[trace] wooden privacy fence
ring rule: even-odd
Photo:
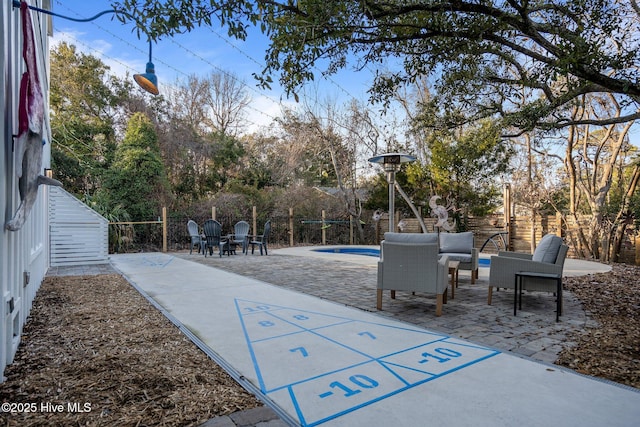
[[[169,214],[163,207],[161,216],[155,221],[123,222],[110,223],[110,252],[149,251],[159,250],[170,251],[182,250],[188,247],[190,241],[186,226],[187,220],[192,219],[201,225],[209,218],[218,220],[223,226],[223,233],[232,233],[234,224],[243,219],[251,224],[250,234],[261,234],[266,221],[271,220],[271,233],[270,244],[275,247],[303,245],[350,245],[354,244],[377,245],[383,238],[384,232],[389,230],[388,216],[384,213],[378,221],[373,220],[373,212],[365,212],[359,223],[355,217],[337,218],[327,218],[323,210],[319,218],[308,218],[296,214],[293,208],[289,209],[288,215],[266,216],[258,213],[254,207],[251,218],[242,218],[232,215],[222,214],[213,206],[210,216],[200,218],[188,217],[180,213]],[[566,233],[560,215],[539,216],[534,219],[523,216],[512,216],[505,227],[505,217],[501,215],[491,215],[483,217],[468,217],[463,219],[462,228],[474,232],[476,246],[484,252],[493,253],[506,249],[529,253],[534,249],[532,242],[538,242],[544,234],[553,233],[562,236]],[[640,264],[640,241],[636,245],[637,235],[634,229],[628,236],[620,255],[621,262]],[[403,218],[399,212],[395,217],[397,222],[394,229],[400,232],[422,232],[419,222],[416,218]],[[428,217],[423,219],[428,232],[434,232],[437,218]]]
[[[552,233],[565,238],[569,227],[569,231],[579,229],[583,221],[564,223],[560,214],[544,216],[540,215],[532,219],[530,216],[512,216],[506,227],[503,215],[495,215],[483,217],[470,217],[465,219],[464,228],[474,232],[476,246],[481,249],[484,244],[483,252],[493,253],[504,248],[494,246],[493,242],[497,242],[500,237],[494,237],[498,235],[504,238],[508,248],[513,251],[531,253],[534,249],[534,244],[540,240],[545,234]],[[629,231],[626,235],[619,258],[621,262],[640,265],[640,243],[637,230],[630,226]],[[421,232],[420,226],[417,219],[405,217],[402,232]],[[435,231],[436,218],[423,218],[429,231]],[[388,223],[385,216],[379,223],[383,231],[387,231]],[[570,244],[569,256],[575,256]],[[493,236],[493,241],[487,241]],[[585,222],[589,219],[585,216]],[[401,231],[398,227],[397,231]]]

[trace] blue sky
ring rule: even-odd
[[[184,81],[191,73],[203,77],[213,72],[231,73],[246,85],[247,91],[253,100],[249,114],[251,120],[256,126],[267,125],[280,111],[282,103],[292,106],[295,102],[284,93],[277,83],[277,76],[273,76],[275,81],[272,90],[263,90],[257,87],[253,74],[262,72],[264,64],[263,59],[268,40],[256,30],[245,42],[227,37],[225,28],[197,28],[190,33],[162,39],[152,45],[152,55],[160,91],[174,85],[177,79]],[[145,38],[139,40],[133,30],[133,25],[124,25],[111,14],[106,14],[90,22],[80,23],[53,17],[54,35],[52,45],[62,40],[74,45],[82,52],[98,57],[111,68],[112,73],[122,76],[127,72],[131,75],[144,72],[148,56],[148,43]],[[340,103],[352,98],[366,100],[368,96],[366,92],[372,80],[372,73],[346,70],[327,79],[317,74],[316,81],[305,90],[305,96],[323,101],[327,99],[336,100]],[[52,0],[52,8],[55,13],[76,18],[88,18],[112,7],[108,1],[66,0]]]
[[[176,79],[185,80],[188,75],[195,74],[204,78],[212,72],[231,73],[246,85],[247,92],[253,99],[248,115],[252,131],[267,125],[280,113],[282,105],[295,106],[293,99],[287,97],[277,83],[278,76],[273,76],[275,81],[271,91],[258,88],[252,74],[262,72],[267,39],[256,30],[245,42],[227,37],[225,28],[197,28],[192,32],[162,39],[153,45],[153,60],[161,91],[175,85]],[[115,19],[110,13],[91,22],[79,23],[54,17],[54,44],[62,40],[74,45],[82,52],[98,57],[109,66],[114,74],[124,76],[127,71],[130,75],[143,72],[148,58],[148,43],[144,38],[139,40],[133,30],[133,25],[124,25]],[[371,70],[357,71],[348,68],[326,79],[320,75],[320,70],[316,70],[316,80],[300,95],[312,101],[324,102],[330,99],[340,105],[353,97],[364,102],[368,99],[367,91],[373,79]],[[55,13],[78,18],[89,18],[102,11],[113,8],[107,0],[52,0],[52,6]],[[640,126],[636,125],[629,134],[633,144],[640,147]]]

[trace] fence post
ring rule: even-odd
[[[216,220],[216,207],[214,206],[212,206],[211,215],[212,219],[215,220]]]
[[[350,215],[349,218],[350,218],[349,227],[350,236],[349,240],[351,246],[352,245],[354,244],[354,219],[353,215]]]
[[[505,183],[503,190],[503,206],[504,222],[505,230],[507,231],[506,248],[505,250],[509,251],[512,250],[511,245],[512,230],[511,217],[511,188],[510,183]]]
[[[290,246],[293,247],[294,245],[294,228],[293,213],[293,209],[291,206],[289,209],[289,234]]]
[[[254,206],[252,208],[252,221],[253,233],[252,233],[254,236],[257,235],[258,231],[257,230],[257,208],[258,207]]]
[[[326,230],[325,225],[326,213],[324,209],[323,209],[321,214],[322,216],[321,230],[322,236],[322,245],[326,245]]]
[[[163,206],[162,211],[162,222],[163,226],[162,231],[163,229],[163,252],[167,253],[167,208]]]

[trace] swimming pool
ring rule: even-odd
[[[326,248],[312,249],[316,252],[329,253],[336,253],[358,255],[362,255],[376,257],[380,257],[380,250],[376,248],[363,248],[341,247],[334,247],[330,248]],[[479,258],[479,267],[490,267],[490,258]]]
[[[380,250],[375,248],[361,248],[339,247],[332,247],[334,248],[316,249],[312,250],[316,252],[331,253],[338,253],[347,254],[362,255],[376,257],[380,257]]]

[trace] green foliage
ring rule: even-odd
[[[146,221],[155,219],[159,216],[162,204],[166,203],[168,186],[161,157],[156,133],[148,117],[141,113],[136,113],[130,118],[124,139],[116,150],[114,163],[107,176],[102,195],[112,207],[121,204],[135,221]]]
[[[393,58],[398,59],[396,68],[391,64],[388,73],[379,73],[372,89],[372,99],[391,100],[399,85],[427,76],[438,80],[437,91],[441,95],[440,105],[474,118],[504,115],[511,124],[527,128],[565,126],[571,118],[565,116],[564,106],[584,94],[597,92],[617,94],[622,101],[636,105],[640,90],[640,49],[637,33],[637,17],[629,0],[593,0],[558,2],[547,0],[527,2],[433,0],[404,2],[380,0],[362,1],[337,1],[315,0],[295,1],[247,0],[124,0],[114,6],[132,12],[139,28],[155,38],[191,30],[197,25],[220,24],[227,27],[229,34],[243,40],[247,38],[249,26],[254,25],[269,37],[271,43],[265,54],[266,68],[255,77],[266,87],[270,87],[274,75],[279,74],[281,85],[296,98],[298,89],[315,78],[314,66],[324,66],[323,74],[334,74],[351,63],[361,69],[368,66],[375,68]],[[523,88],[534,92],[530,99],[533,107],[518,103]]]
[[[220,190],[226,183],[230,179],[237,177],[241,170],[239,160],[245,153],[243,145],[234,137],[217,132],[207,136],[211,152],[209,160],[209,173],[206,179],[210,189]]]
[[[56,178],[62,182],[66,190],[79,195],[91,193],[100,187],[103,174],[110,166],[115,148],[114,116],[116,107],[120,100],[114,90],[114,85],[107,75],[109,68],[95,57],[76,52],[75,47],[62,43],[51,51],[50,61],[51,71],[50,105],[51,109],[52,145],[52,166]]]
[[[214,202],[216,206],[222,209],[227,213],[234,213],[238,217],[250,218],[252,214],[252,210],[255,205],[257,210],[270,212],[272,209],[269,199],[268,201],[265,196],[269,193],[264,189],[258,189],[253,186],[244,184],[239,180],[234,179],[228,181],[219,193],[215,197]]]
[[[109,201],[101,197],[101,193],[97,193],[95,196],[85,195],[82,199],[83,202],[104,217],[111,223],[117,224],[109,224],[109,247],[111,252],[126,252],[126,250],[134,240],[135,231],[133,225],[125,224],[118,224],[118,223],[131,221],[131,217],[122,204],[109,205]]]
[[[387,212],[389,208],[388,182],[384,173],[376,174],[368,183],[369,190],[367,199],[363,205],[363,208],[367,210],[375,210],[379,209]],[[401,179],[403,175],[401,171],[400,173],[396,174],[397,179]],[[400,206],[397,201],[394,201],[395,206]]]
[[[507,172],[509,158],[512,153],[509,147],[499,136],[499,129],[493,122],[485,121],[476,126],[466,128],[464,132],[442,131],[431,133],[426,143],[430,153],[428,165],[415,162],[403,165],[402,170],[396,174],[396,180],[416,206],[428,207],[429,199],[435,195],[448,199],[465,215],[481,216],[492,212],[499,201],[501,191],[497,186],[497,178]],[[388,210],[388,185],[384,174],[378,174],[373,182],[369,198],[365,205],[365,209],[379,209]],[[395,203],[396,209],[408,214],[411,210],[402,199],[398,197]]]
[[[272,183],[272,174],[270,165],[266,162],[251,156],[248,162],[248,167],[243,174],[242,179],[246,184],[256,189],[260,189],[264,188]]]
[[[187,206],[197,200],[200,196],[196,183],[197,181],[197,175],[193,165],[188,158],[183,158],[178,173],[173,176],[173,191],[176,197],[175,204],[176,202],[176,207],[183,206]]]
[[[492,212],[498,202],[501,190],[497,187],[499,178],[508,171],[508,161],[512,152],[507,143],[500,138],[500,129],[493,122],[485,121],[478,125],[466,128],[462,134],[450,131],[441,131],[432,133],[427,143],[431,154],[429,168],[433,182],[433,192],[443,197],[446,196],[453,200],[457,208],[473,215],[483,215]]]

